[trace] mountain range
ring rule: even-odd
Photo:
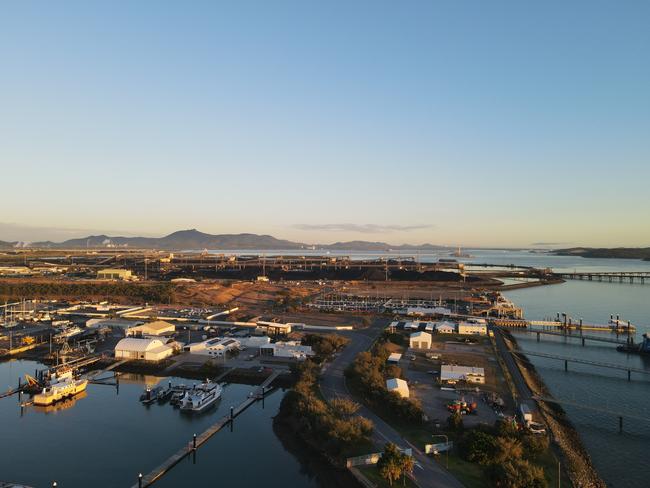
[[[261,235],[248,233],[238,234],[222,234],[214,235],[201,232],[195,229],[176,231],[164,237],[128,237],[99,235],[67,240],[62,242],[45,241],[29,243],[0,241],[0,248],[6,249],[26,247],[31,248],[51,248],[68,249],[120,247],[173,250],[226,249],[281,250],[311,249],[369,251],[402,250],[423,250],[444,249],[444,246],[438,246],[430,244],[414,245],[393,245],[382,242],[353,241],[314,245],[279,239],[269,235]]]

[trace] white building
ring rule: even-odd
[[[399,363],[402,357],[402,354],[394,352],[390,354],[387,360],[387,362],[394,363]]]
[[[118,342],[115,348],[115,359],[127,359],[151,361],[159,361],[173,355],[173,347],[164,344],[161,340],[157,339],[125,338]]]
[[[153,322],[136,325],[129,328],[126,332],[126,336],[143,337],[156,337],[173,335],[175,332],[175,325],[167,322],[158,320]]]
[[[229,351],[239,350],[242,346],[238,340],[231,338],[214,338],[201,342],[189,344],[184,346],[183,351],[192,353],[193,354],[205,355],[213,357],[222,357]]]
[[[428,333],[423,331],[417,331],[419,332],[412,333],[409,338],[409,347],[417,349],[431,349],[432,336]]]
[[[133,278],[131,270],[121,269],[104,269],[97,272],[97,279],[104,280],[102,279],[111,280],[130,280]]]
[[[406,381],[402,379],[396,378],[393,378],[386,380],[386,386],[387,390],[393,392],[397,392],[401,397],[405,398],[409,398],[410,393],[408,385]]]
[[[458,333],[462,335],[487,335],[487,323],[485,319],[479,318],[468,318],[468,319],[459,323],[458,328]]]
[[[436,323],[435,328],[437,333],[446,334],[452,334],[456,332],[456,325],[452,322],[446,321],[443,321]]]
[[[274,357],[299,360],[305,360],[308,356],[312,356],[315,354],[310,346],[305,346],[296,341],[290,341],[286,342],[278,342],[264,345],[260,347],[260,355]]]
[[[92,329],[101,328],[107,327],[107,328],[123,330],[125,334],[129,329],[143,324],[144,322],[140,321],[136,321],[123,319],[99,318],[92,318],[86,321],[86,328]]]
[[[241,337],[237,339],[240,343],[242,348],[259,348],[266,345],[270,344],[271,340],[269,336],[252,336],[248,337]]]
[[[443,383],[455,384],[459,381],[466,381],[467,383],[484,384],[485,382],[485,375],[484,368],[460,366],[444,364],[441,367],[440,381]]]

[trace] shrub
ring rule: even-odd
[[[496,446],[496,438],[492,435],[482,431],[476,430],[471,430],[462,440],[460,446],[460,452],[462,457],[468,461],[481,465],[486,466],[492,463]]]
[[[547,487],[547,483],[544,477],[543,470],[539,467],[533,465],[525,460],[516,459],[493,465],[489,472],[489,476],[492,486],[500,488],[543,488]]]

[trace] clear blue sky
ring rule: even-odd
[[[541,242],[577,245],[650,245],[650,2],[644,1],[366,1],[86,2],[2,2],[0,15],[0,240],[58,238],[103,231],[154,236],[192,226],[211,233],[256,232],[310,243],[354,239],[472,245],[528,245]]]

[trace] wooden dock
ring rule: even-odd
[[[263,397],[267,393],[267,389],[275,379],[279,376],[280,372],[272,372],[254,392],[237,407],[231,407],[231,412],[225,415],[199,435],[195,436],[197,438],[181,448],[175,453],[147,474],[142,476],[141,479],[131,488],[140,488],[150,486],[163,476],[184,458],[207,442],[213,436],[232,421],[249,407]],[[228,370],[223,376],[229,372]]]

